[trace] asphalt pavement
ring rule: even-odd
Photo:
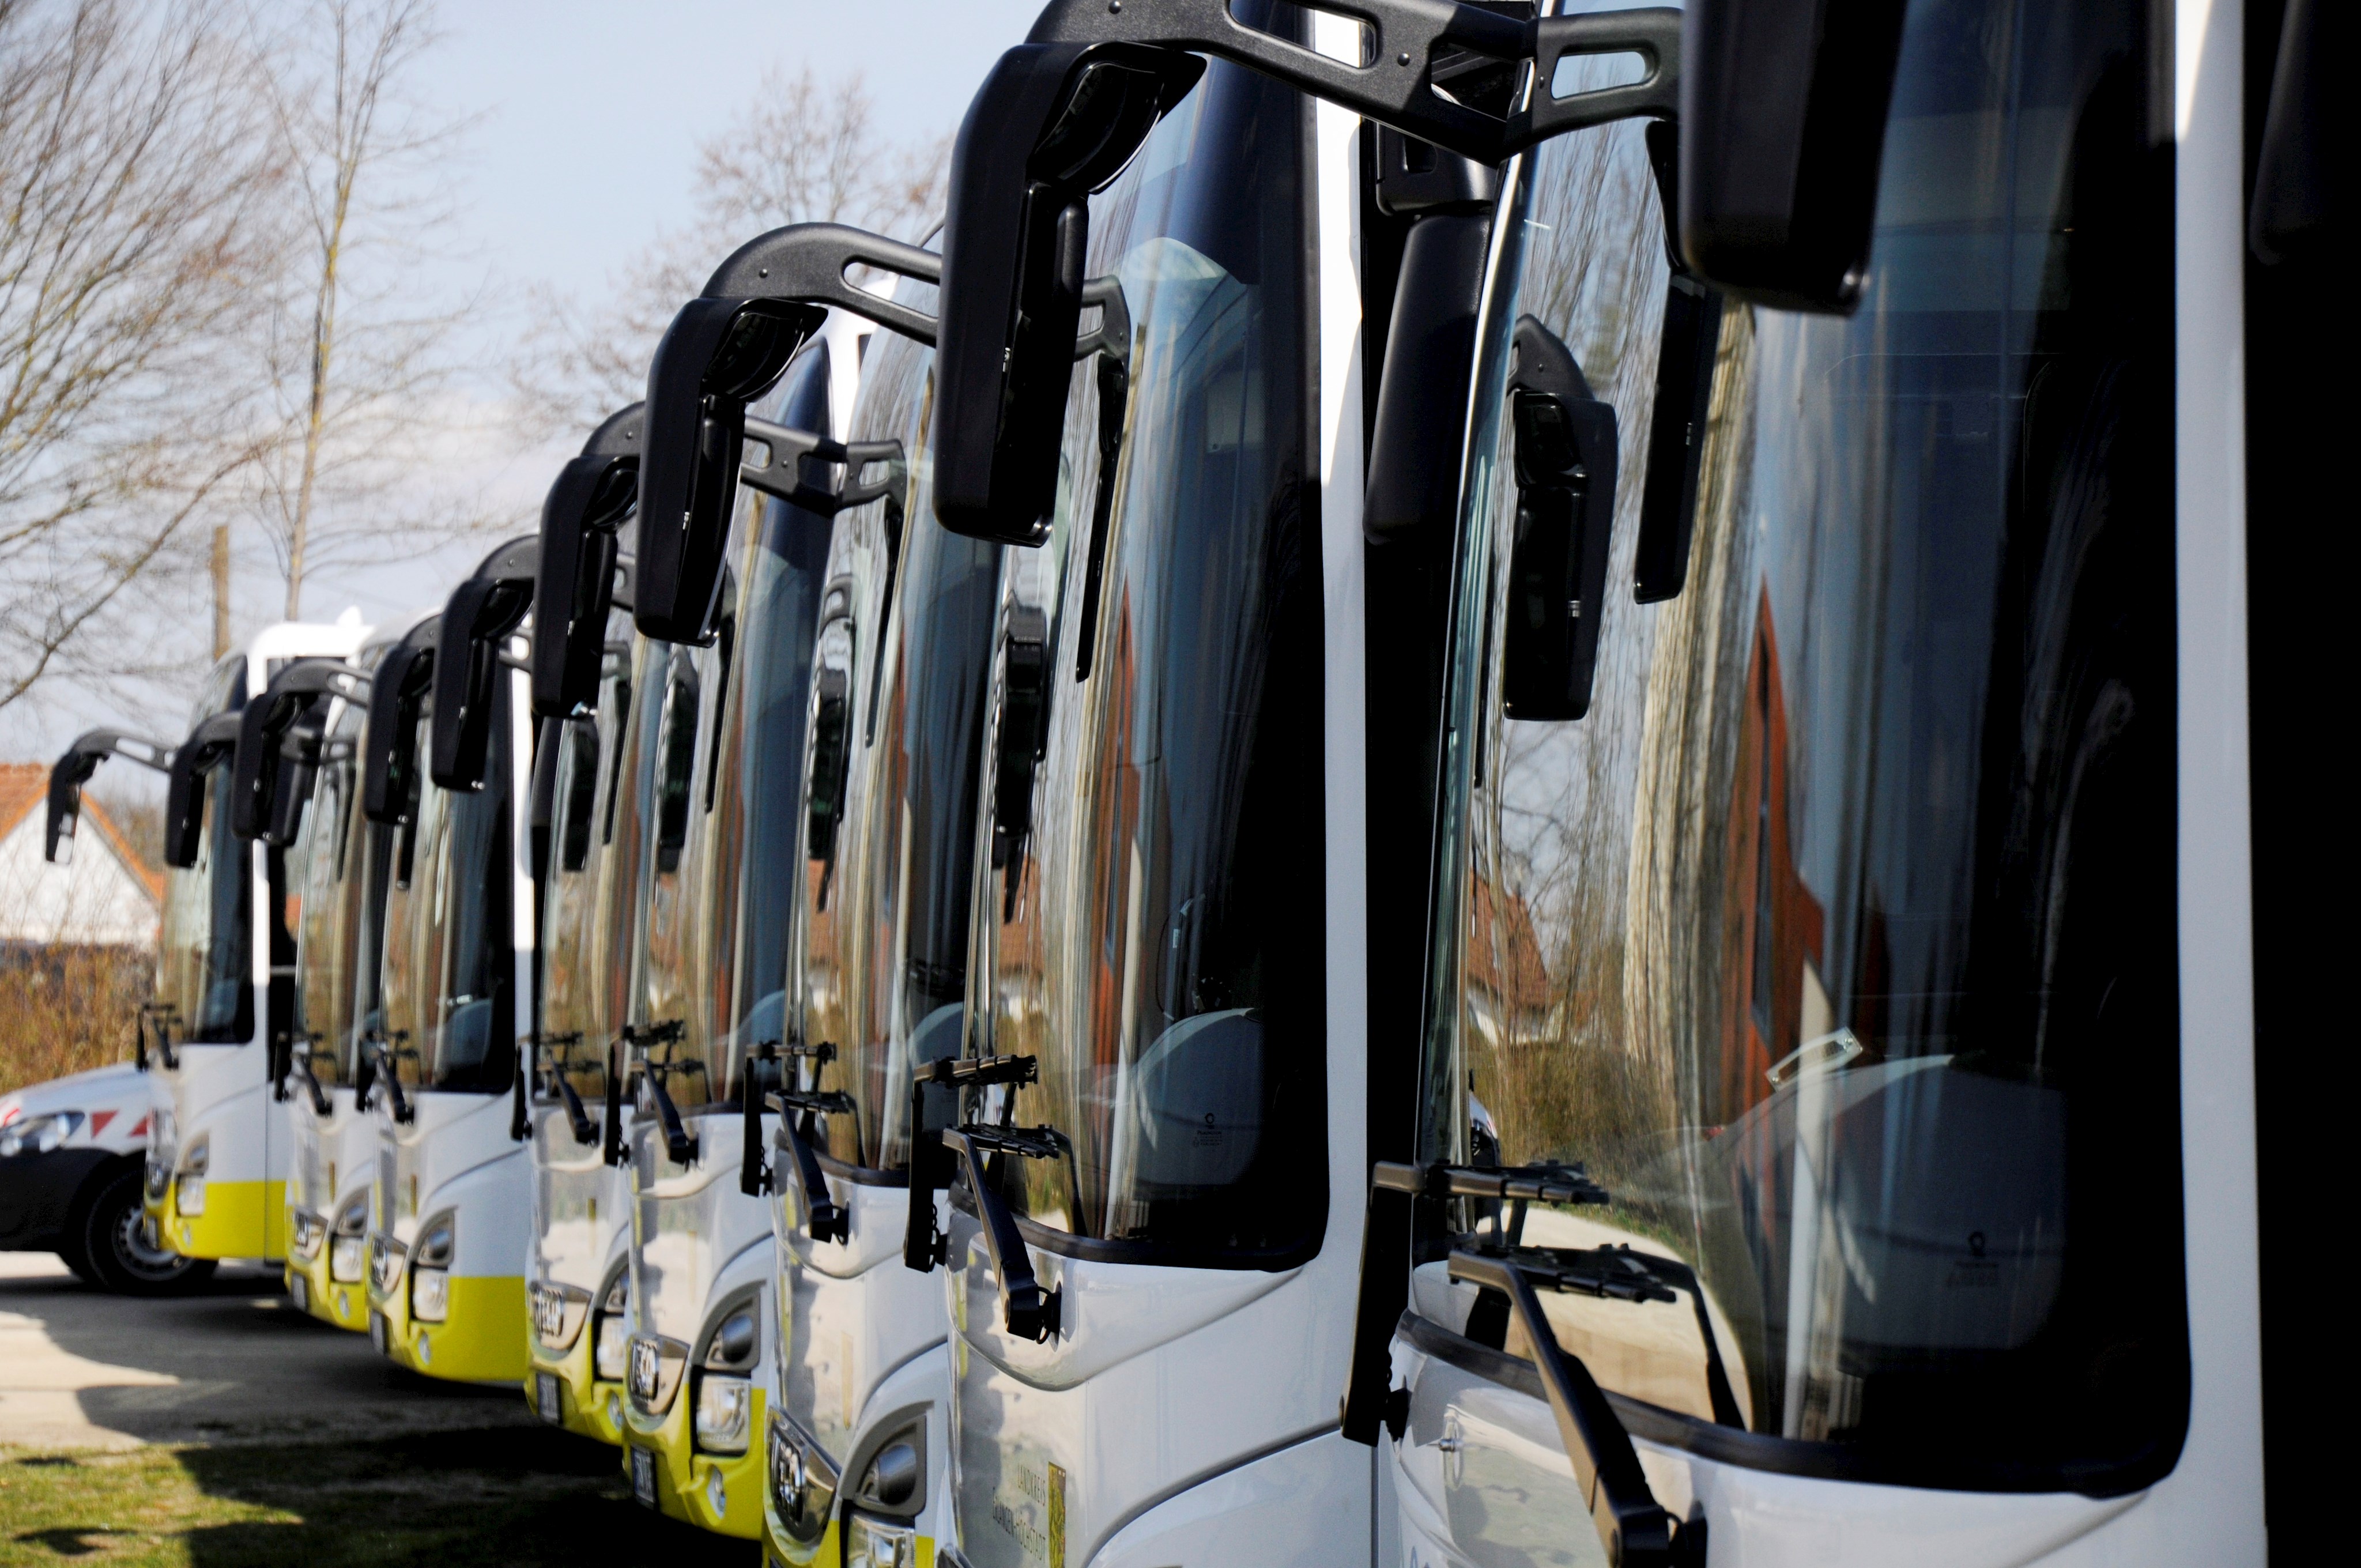
[[[124,1299],[82,1284],[50,1254],[0,1253],[0,1446],[22,1449],[128,1449],[146,1443],[240,1442],[393,1436],[411,1431],[533,1424],[519,1387],[451,1385],[410,1373],[375,1354],[366,1337],[313,1320],[286,1299],[277,1269],[232,1263],[187,1296],[160,1299]]]

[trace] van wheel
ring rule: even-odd
[[[135,1166],[107,1180],[86,1209],[77,1240],[90,1266],[89,1277],[103,1288],[126,1295],[156,1296],[173,1294],[199,1285],[215,1272],[215,1260],[187,1258],[148,1244],[141,1201],[142,1171]]]

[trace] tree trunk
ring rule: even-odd
[[[212,531],[211,572],[213,593],[213,656],[217,660],[230,650],[230,571],[229,526],[221,522]]]

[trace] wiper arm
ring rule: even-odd
[[[991,1151],[1029,1158],[1061,1159],[1067,1156],[1066,1139],[1049,1126],[1030,1129],[971,1124],[941,1133],[942,1145],[960,1158],[983,1228],[984,1238],[1001,1292],[1005,1327],[1010,1334],[1040,1343],[1056,1336],[1060,1329],[1061,1290],[1042,1291],[1015,1218],[995,1187],[985,1181],[982,1157]]]
[[[311,1063],[312,1049],[324,1037],[316,1033],[307,1033],[291,1053],[292,1070],[300,1075],[305,1086],[310,1102],[316,1114],[326,1117],[333,1113],[333,1101],[324,1089]]]
[[[653,1094],[661,1121],[667,1156],[674,1164],[686,1166],[697,1160],[700,1140],[686,1130],[676,1107],[664,1086],[664,1079],[673,1073],[705,1070],[702,1061],[660,1062],[643,1058],[640,1068],[641,1078]],[[671,1020],[639,1029],[626,1025],[623,1034],[626,1044],[645,1047],[660,1044],[675,1044],[685,1036],[685,1025],[679,1020]]]
[[[921,1065],[913,1072],[910,1090],[910,1201],[905,1246],[905,1266],[925,1274],[946,1260],[947,1238],[935,1227],[933,1201],[937,1192],[949,1185],[952,1171],[948,1168],[942,1130],[928,1130],[924,1119],[925,1090],[930,1084],[960,1089],[1001,1084],[1011,1086],[1038,1081],[1038,1062],[1033,1057],[1006,1055],[988,1058],[946,1058]]]
[[[396,1031],[390,1036],[379,1035],[372,1036],[363,1042],[362,1056],[375,1068],[374,1081],[382,1084],[397,1124],[410,1124],[415,1122],[415,1108],[405,1093],[398,1074],[397,1059],[405,1055],[415,1058],[416,1053],[401,1046],[408,1037],[408,1031]]]
[[[1507,1255],[1461,1250],[1450,1255],[1449,1277],[1500,1292],[1525,1334],[1565,1449],[1609,1562],[1622,1568],[1702,1568],[1707,1557],[1704,1520],[1676,1521],[1654,1498],[1627,1431],[1582,1360],[1561,1348],[1543,1314],[1524,1265]]]
[[[1705,1350],[1708,1389],[1716,1423],[1742,1430],[1747,1423],[1737,1403],[1700,1283],[1693,1268],[1675,1259],[1635,1250],[1628,1245],[1609,1245],[1592,1249],[1560,1249],[1520,1245],[1512,1229],[1507,1247],[1476,1246],[1477,1255],[1510,1257],[1534,1288],[1638,1303],[1652,1301],[1676,1303],[1684,1294],[1689,1298]],[[1471,1326],[1467,1336],[1491,1343]]]
[[[141,1004],[137,1017],[136,1062],[138,1070],[148,1071],[147,1040],[149,1025],[153,1025],[159,1058],[168,1070],[178,1071],[180,1063],[170,1038],[170,1028],[179,1019],[177,1006],[169,1003],[151,1002]]]
[[[1372,1168],[1347,1382],[1340,1410],[1342,1435],[1372,1446],[1381,1426],[1400,1440],[1408,1419],[1408,1389],[1392,1386],[1390,1340],[1407,1303],[1415,1202],[1460,1197],[1515,1202],[1518,1225],[1528,1202],[1607,1204],[1611,1197],[1577,1165],[1550,1163],[1508,1168],[1378,1161]]]
[[[598,1141],[598,1127],[588,1118],[585,1105],[570,1080],[570,1073],[580,1066],[560,1056],[560,1048],[576,1046],[583,1039],[579,1030],[544,1037],[536,1044],[547,1053],[546,1078],[555,1086],[568,1121],[570,1132],[577,1145],[585,1147]]]
[[[834,1202],[816,1151],[815,1115],[856,1113],[856,1105],[844,1092],[793,1088],[783,1085],[766,1100],[778,1108],[789,1165],[803,1194],[807,1235],[816,1243],[832,1240],[840,1244],[849,1241],[849,1212]],[[833,1043],[788,1046],[785,1056],[810,1060],[815,1071],[837,1057]],[[750,1113],[748,1137],[758,1137],[759,1120]],[[765,1169],[763,1177],[767,1190],[772,1173]]]

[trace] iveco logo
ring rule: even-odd
[[[653,1400],[657,1389],[659,1355],[656,1344],[653,1339],[635,1339],[630,1343],[628,1375],[630,1390],[634,1398],[643,1403]]]

